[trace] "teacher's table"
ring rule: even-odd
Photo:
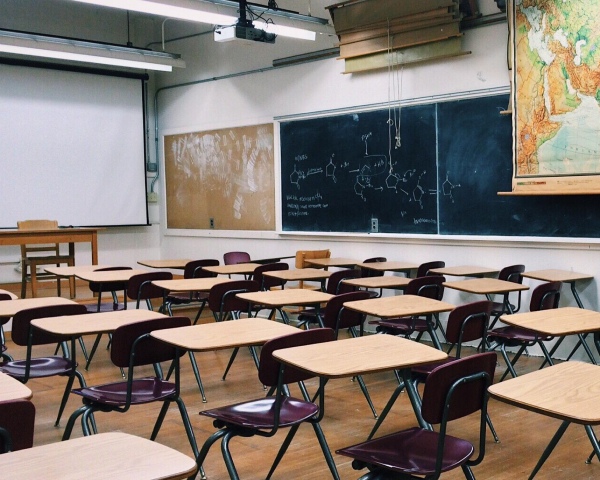
[[[5,478],[12,480],[29,480],[34,478],[60,480],[103,480],[114,478],[133,480],[178,480],[192,477],[198,469],[195,460],[173,449],[156,442],[132,435],[118,432],[109,432],[44,445],[0,455],[0,471],[5,472]]]
[[[591,425],[600,425],[600,404],[598,400],[598,391],[600,391],[600,367],[595,365],[581,362],[572,361],[566,362],[533,372],[492,385],[488,390],[491,397],[517,407],[554,418],[562,420],[561,425],[547,447],[528,479],[533,479],[563,435],[569,425],[573,423],[584,425],[586,432],[591,443],[595,454],[600,458],[600,447]]]
[[[506,324],[532,330],[539,333],[544,336],[560,337],[557,343],[550,352],[544,352],[546,359],[543,365],[547,362],[551,365],[553,364],[551,357],[564,338],[569,335],[577,335],[582,343],[592,363],[596,364],[593,354],[584,339],[584,334],[600,332],[600,313],[595,311],[583,309],[575,307],[561,307],[563,308],[550,309],[531,312],[519,313],[501,316],[500,319]],[[600,341],[596,337],[595,341],[600,352]]]
[[[60,229],[44,230],[0,230],[0,245],[14,245],[37,244],[60,243],[69,243],[69,254],[74,256],[75,250],[74,243],[91,243],[91,264],[98,264],[97,233],[99,229],[95,228],[58,228]]]
[[[496,294],[504,294],[509,292],[524,291],[529,289],[529,287],[518,283],[501,280],[494,278],[475,278],[472,279],[453,281],[442,283],[445,287],[469,293],[484,295],[489,300],[491,295]],[[504,307],[506,313],[513,313],[512,307],[508,301],[505,301]]]
[[[164,260],[141,260],[137,262],[140,265],[145,266],[150,268],[161,269],[184,269],[187,263],[193,260],[189,259],[166,259]]]
[[[284,322],[289,325],[289,319],[283,309],[284,307],[295,306],[304,307],[311,306],[315,308],[320,322],[322,324],[319,313],[320,305],[328,302],[332,295],[325,292],[306,289],[290,289],[286,290],[279,290],[250,292],[237,294],[237,297],[254,305],[259,305],[274,310],[278,310]]]
[[[27,386],[16,379],[4,373],[0,372],[0,402],[7,401],[25,399],[30,399],[32,396],[32,392]]]
[[[441,361],[447,358],[447,353],[424,344],[393,335],[368,335],[360,337],[344,339],[335,341],[289,348],[275,351],[272,355],[283,363],[316,375],[320,377],[319,395],[324,395],[324,388],[329,379],[349,377],[394,370],[402,371],[405,386],[415,413],[421,425],[426,425],[420,413],[420,401],[414,386],[410,379],[410,369],[414,366]],[[403,388],[399,386],[391,397],[369,436],[371,438]]]
[[[360,263],[360,261],[354,259],[344,258],[316,258],[314,259],[305,259],[305,263],[311,266],[318,268],[322,268],[326,269],[330,267],[351,268]]]
[[[322,269],[308,268],[304,268],[300,269],[293,269],[263,272],[263,275],[280,280],[283,283],[289,281],[321,281],[321,290],[325,291],[325,283],[331,274],[331,272]]]
[[[475,266],[456,266],[452,267],[447,267],[431,269],[430,272],[435,274],[447,276],[481,277],[492,274],[497,274],[500,270],[485,267]]]
[[[356,267],[370,269],[379,272],[383,272],[387,271],[394,272],[403,272],[408,276],[411,270],[416,270],[419,265],[415,263],[410,262],[394,261],[387,261],[383,262],[379,262],[359,263]]]

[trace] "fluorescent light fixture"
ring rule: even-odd
[[[232,0],[71,0],[78,2],[151,14],[177,19],[209,24],[226,26],[233,25],[238,21],[239,2]],[[252,5],[251,9],[263,15],[278,17],[277,24],[257,20],[253,21],[255,27],[277,35],[314,41],[316,37],[316,32],[334,34],[333,28],[326,19],[288,12],[284,10],[271,10],[267,7]]]
[[[172,71],[173,67],[185,67],[185,63],[176,55],[168,53],[101,43],[96,43],[80,40],[10,31],[0,30],[0,52],[19,55],[23,55],[105,65],[161,71]]]

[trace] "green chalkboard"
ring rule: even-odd
[[[598,196],[500,196],[496,193],[511,191],[512,169],[512,134],[511,117],[499,114],[508,104],[508,95],[488,96],[400,108],[400,121],[394,122],[390,109],[285,122],[281,124],[281,167],[282,221],[283,231],[371,232],[372,219],[377,219],[378,232],[453,235],[559,237],[600,237],[600,216],[597,212]],[[400,124],[400,148],[395,147],[396,126]]]

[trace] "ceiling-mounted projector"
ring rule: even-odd
[[[218,42],[222,42],[237,41],[243,43],[250,44],[256,42],[271,44],[275,43],[276,35],[254,27],[252,26],[244,26],[240,24],[216,28],[214,31],[214,40]]]

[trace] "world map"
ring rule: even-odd
[[[546,184],[537,177],[573,177],[565,185],[581,182],[594,183],[588,177],[600,174],[600,2],[593,0],[515,0],[514,21],[514,47],[515,71],[514,84],[515,102],[513,111],[515,116],[515,177],[518,185]],[[561,183],[555,178],[554,185]]]

